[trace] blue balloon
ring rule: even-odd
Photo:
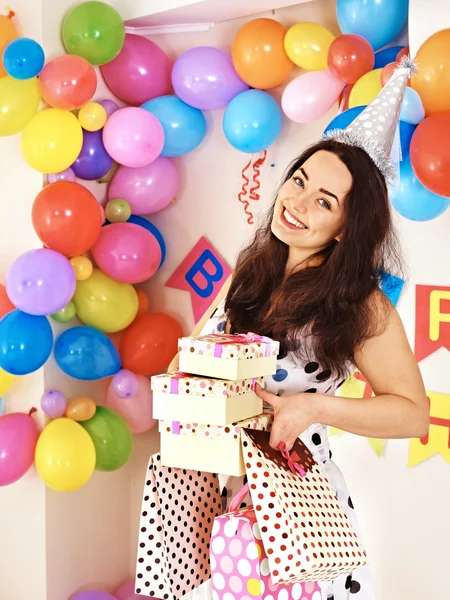
[[[31,315],[18,310],[14,310],[3,317],[0,323],[0,367],[4,370],[15,375],[24,375],[34,372],[44,365],[51,353],[53,345],[53,336],[51,327],[46,317]]]
[[[32,78],[38,75],[44,66],[45,58],[44,52],[40,44],[33,39],[22,37],[14,40],[9,43],[4,50],[2,59],[4,68],[8,75],[19,80],[24,80]]]
[[[374,69],[382,68],[388,64],[394,62],[396,62],[396,58],[398,54],[405,46],[393,46],[388,48],[381,50],[375,53],[375,58]]]
[[[337,18],[342,33],[346,34],[351,33],[360,35],[367,39],[375,51],[382,48],[397,36],[401,31],[406,23],[408,15],[408,0],[337,0]]]
[[[272,96],[262,90],[252,89],[240,93],[231,100],[225,111],[223,119],[223,129],[228,142],[234,147],[242,152],[255,153],[267,149],[276,139],[281,131],[282,123],[282,116],[280,108]]]
[[[420,96],[416,90],[410,87],[406,87],[405,93],[400,115],[400,120],[411,124],[418,125],[425,117],[425,111]]]
[[[60,335],[56,341],[54,351],[56,362],[63,372],[76,379],[83,380],[96,380],[111,376],[118,372],[121,367],[121,359],[111,340],[102,332],[92,327],[84,326],[78,326],[67,330]]]
[[[4,415],[4,403],[2,398],[0,398],[0,417],[3,413]]]
[[[413,221],[427,221],[435,218],[441,215],[450,205],[450,199],[439,196],[431,192],[421,184],[414,174],[409,157],[407,155],[400,164],[400,180],[395,189],[391,191],[390,196],[391,201],[395,209],[404,217]]]
[[[157,240],[161,250],[161,261],[158,270],[164,262],[166,255],[166,247],[164,239],[158,228],[152,223],[146,219],[140,216],[135,215],[131,215],[127,222],[142,226],[150,232]]]
[[[111,168],[114,162],[107,152],[103,144],[102,135],[102,130],[95,131],[91,132],[83,129],[83,143],[80,153],[78,157],[71,167],[77,177],[84,180],[96,180],[105,176]]]
[[[406,122],[400,121],[399,125],[400,129],[400,138],[402,157],[404,158],[409,155],[410,149],[410,145],[413,134],[416,128],[416,126]]]
[[[366,107],[367,106],[361,105],[348,109],[335,117],[329,124],[325,129],[324,134],[332,130],[337,129],[344,129],[358,116],[359,116]]]
[[[165,137],[165,141],[161,156],[174,157],[183,155],[192,151],[203,141],[206,133],[206,120],[202,111],[187,104],[175,95],[167,95],[151,99],[140,106],[156,116],[163,128]]]

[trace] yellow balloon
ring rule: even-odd
[[[20,132],[35,114],[38,108],[41,97],[37,78],[25,80],[19,80],[8,76],[0,78],[0,136],[8,136]]]
[[[15,375],[9,373],[0,368],[0,397],[7,393],[8,391],[11,387],[15,379]]]
[[[321,25],[311,22],[295,23],[287,32],[284,41],[285,49],[288,56],[296,65],[308,70],[323,70],[328,68],[327,59],[329,47],[335,38],[333,34]]]
[[[101,104],[94,102],[88,102],[81,107],[78,113],[78,119],[83,129],[90,131],[96,131],[100,129],[105,125],[107,118],[107,112]]]
[[[78,256],[71,259],[70,258],[70,262],[74,271],[75,275],[77,281],[83,281],[87,279],[92,275],[93,271],[93,265],[91,261],[87,257],[83,256]]]
[[[381,78],[381,73],[382,69],[380,68],[369,72],[362,76],[354,85],[350,93],[349,100],[349,108],[352,108],[356,106],[367,105],[371,103],[382,89]]]
[[[78,156],[82,147],[83,137],[81,125],[78,120],[70,111],[53,108],[49,108],[38,113],[30,120],[23,131],[21,145],[23,154],[27,162],[36,170],[48,174],[60,172],[71,166]]]
[[[130,325],[137,315],[138,307],[138,297],[133,285],[119,282],[110,278],[98,269],[94,269],[92,275],[86,280],[77,282],[75,293],[72,299],[75,305],[77,315],[86,325],[94,327],[106,333],[111,333],[123,330]]]
[[[96,460],[96,454],[94,444],[91,438],[84,428],[72,419],[64,418],[59,418],[52,421],[45,427],[38,440],[35,452],[35,464],[39,475],[46,485],[57,491],[73,491],[80,488],[88,482],[94,472]]]

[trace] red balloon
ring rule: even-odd
[[[393,62],[389,63],[382,69],[380,77],[381,79],[381,85],[384,87],[388,82],[393,74],[395,70],[398,66],[398,62]]]
[[[404,56],[409,56],[410,52],[410,50],[409,46],[405,46],[405,47],[401,49],[398,53],[396,57],[396,61],[397,63],[400,62],[401,58]]]
[[[4,285],[0,283],[0,319],[8,313],[16,308],[9,299],[7,295],[6,289]]]
[[[365,74],[373,69],[375,61],[374,51],[368,41],[361,36],[354,34],[345,34],[336,38],[332,43],[329,49],[328,56],[328,66],[335,76],[339,78],[347,84],[353,84]]]
[[[75,182],[59,181],[45,186],[35,199],[32,210],[32,220],[34,228],[41,241],[49,248],[69,257],[79,256],[92,248],[100,234],[102,223],[102,217],[98,202],[93,194],[83,186]]]
[[[94,69],[90,63],[80,56],[70,55],[64,55],[53,60],[46,64],[39,75],[39,79],[41,94],[44,100],[52,107],[61,109],[65,109],[70,111],[80,107],[91,99],[94,95],[97,85],[97,79]]]
[[[450,136],[450,112],[442,112],[426,117],[417,127],[412,138],[410,148],[410,158],[414,173],[421,183],[430,191],[441,196],[450,197],[450,146],[449,142]]]
[[[174,318],[162,313],[149,313],[136,318],[132,324],[126,329],[120,343],[119,352],[122,359],[123,368],[142,375],[153,375],[165,372],[178,350],[178,339],[184,335],[181,326]]]

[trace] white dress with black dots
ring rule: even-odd
[[[337,389],[344,381],[333,378],[331,372],[323,370],[316,361],[302,362],[292,353],[288,353],[286,357],[278,358],[276,374],[265,379],[266,387],[269,391],[280,396],[303,392],[311,393],[311,401],[314,400],[314,393],[334,395]],[[322,467],[323,471],[335,488],[337,496],[355,531],[361,538],[354,509],[343,475],[337,466],[331,459],[327,427],[321,424],[315,424],[310,427],[299,437],[311,451],[315,459]],[[323,590],[321,600],[352,600],[353,598],[361,600],[374,600],[374,594],[368,567],[363,567],[353,572],[351,576],[342,576],[333,581],[320,584]],[[205,325],[200,334],[223,333],[226,325],[226,319],[223,301]],[[235,493],[243,486],[243,477],[221,477],[222,499],[223,505],[227,507]],[[196,598],[196,591],[194,591],[194,600],[200,600]],[[206,600],[203,592],[202,600]]]

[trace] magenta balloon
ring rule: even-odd
[[[98,102],[101,106],[102,105],[106,112],[108,118],[115,112],[119,109],[119,107],[116,102],[110,99],[105,99]]]
[[[164,146],[164,131],[162,125],[153,114],[141,108],[135,107],[127,107],[114,112],[108,119],[103,129],[103,142],[107,152],[116,162],[129,167],[141,167],[149,164],[159,156]]]
[[[138,600],[143,599],[146,597],[134,593],[135,585],[135,580],[129,580],[118,588],[114,593],[117,600]]]
[[[70,301],[74,293],[76,285],[76,279],[72,266],[67,258],[54,250],[43,248],[29,251],[18,257],[10,267],[6,277],[6,286],[8,297],[16,307],[26,313],[33,315],[50,315],[60,310]]]
[[[161,259],[161,250],[157,239],[146,229],[138,225],[130,223],[113,223],[105,227],[103,227],[98,240],[92,249],[92,254],[99,268],[110,277],[124,283],[137,283],[142,282],[151,277],[158,269]]]
[[[155,43],[141,36],[126,33],[124,46],[119,54],[115,59],[101,67],[101,72],[106,83],[113,93],[119,98],[129,104],[138,106],[146,101],[158,96],[165,95],[170,92],[171,84],[170,77],[171,67],[169,59],[162,49]]]
[[[152,415],[152,393],[149,380],[144,375],[137,375],[139,386],[137,394],[133,397],[127,398],[122,398],[118,396],[114,390],[113,383],[110,384],[107,393],[106,402],[106,406],[121,415],[128,424],[133,433],[142,433],[152,428],[156,422]]]
[[[74,171],[69,167],[62,172],[52,174],[48,174],[47,178],[48,184],[54,183],[58,181],[65,181],[76,182],[76,177]]]
[[[0,486],[4,486],[13,483],[22,477],[29,469],[34,461],[34,456],[35,448],[39,435],[38,429],[32,417],[24,413],[11,413],[0,416]]]
[[[233,66],[231,56],[223,50],[213,47],[204,46],[190,49],[179,56],[175,62],[172,72],[172,84],[177,95],[186,103],[196,108],[204,110],[211,110],[223,108],[239,93],[249,89],[249,86],[240,79]]]
[[[96,590],[81,592],[71,597],[71,600],[116,600],[115,596],[105,592]]]
[[[160,156],[149,165],[138,168],[132,168],[121,166],[116,172],[109,186],[108,199],[120,198],[125,200],[130,204],[132,215],[148,215],[159,211],[166,207],[174,198],[178,192],[179,186],[179,174],[176,166],[169,158]]]

